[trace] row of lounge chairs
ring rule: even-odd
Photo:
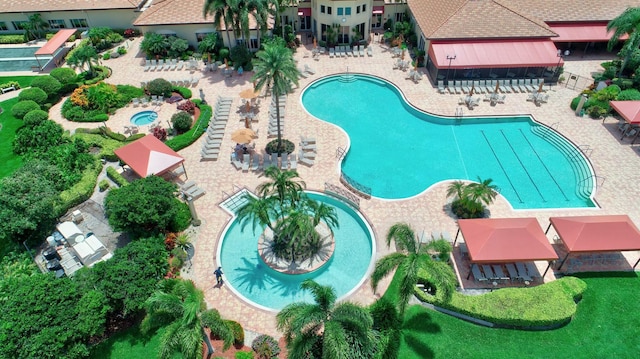
[[[162,59],[158,60],[146,60],[144,67],[144,71],[155,71],[172,70],[170,71],[177,70],[182,70],[185,66],[185,62],[182,60],[178,61],[177,59],[171,59],[165,60]]]
[[[137,106],[141,105],[144,107],[148,106],[150,104],[155,106],[160,105],[164,103],[164,97],[162,96],[152,95],[150,101],[147,97],[137,98],[132,99],[132,103],[134,107],[139,107]]]
[[[215,106],[215,111],[206,131],[202,145],[201,156],[203,160],[217,160],[219,155],[226,127],[226,124],[229,118],[233,100],[232,98],[219,97]]]
[[[352,48],[348,46],[337,46],[329,49],[329,54],[330,58],[337,57],[349,57],[347,56],[356,57],[364,57],[366,53],[369,57],[373,56],[372,46],[366,47],[363,45],[359,45]]]
[[[306,64],[305,64],[303,69],[298,68],[299,73],[300,71],[300,76],[304,78],[306,78],[311,75],[313,75],[315,74],[315,70],[314,70]]]
[[[200,197],[206,193],[203,189],[198,186],[197,185],[195,181],[191,180],[190,180],[181,185],[180,187],[180,191],[183,195],[184,196],[191,199],[191,200],[196,199]]]
[[[494,93],[496,89],[503,93],[516,93],[537,92],[545,81],[542,79],[513,79],[511,80],[471,80],[455,81],[447,87],[445,87],[443,79],[438,81],[438,91],[443,94],[447,91],[452,94],[469,93],[473,87],[475,93]]]
[[[254,172],[260,171],[264,168],[275,166],[280,168],[283,170],[289,170],[287,169],[295,170],[297,169],[298,161],[295,154],[290,155],[287,153],[283,154],[279,157],[277,153],[261,155],[256,153],[252,155],[247,153],[242,155],[242,161],[238,157],[237,152],[233,151],[231,155],[231,162],[235,168],[244,172],[248,172],[250,170]]]
[[[315,159],[317,154],[317,147],[315,138],[311,137],[302,137],[299,145],[299,149],[298,161],[303,164],[307,166],[311,166],[315,163]]]
[[[518,262],[516,263],[507,263],[503,265],[501,264],[492,264],[494,265],[484,264],[480,265],[476,264],[472,264],[471,269],[471,273],[476,281],[480,282],[487,281],[513,281],[515,280],[527,282],[531,282],[536,278],[540,276],[536,267],[532,262]]]
[[[282,95],[279,99],[279,105],[276,104],[276,98],[272,96],[272,101],[270,105],[269,112],[269,123],[267,137],[273,137],[277,136],[278,132],[278,113],[275,106],[279,106],[279,111],[280,119],[279,123],[281,132],[284,131],[284,120],[285,112],[286,96]]]

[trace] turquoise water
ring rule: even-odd
[[[394,86],[384,80],[362,75],[352,75],[348,77],[334,76],[319,80],[307,87],[302,96],[302,104],[311,115],[341,127],[349,135],[350,145],[347,155],[342,163],[342,171],[354,181],[370,188],[373,196],[388,199],[401,199],[417,195],[438,182],[455,179],[474,180],[491,178],[512,206],[517,209],[540,208],[595,207],[590,198],[593,188],[590,166],[581,153],[568,141],[554,131],[536,123],[528,116],[489,118],[464,118],[460,120],[436,116],[419,111],[408,105]],[[442,100],[454,100],[442,96]]]
[[[140,126],[147,125],[153,122],[157,119],[158,115],[155,111],[143,111],[135,114],[131,117],[130,122],[135,125]]]
[[[35,53],[41,47],[28,47],[8,48],[4,47],[0,49],[0,58],[15,58],[28,57],[33,58]]]
[[[264,264],[258,253],[258,240],[262,230],[257,228],[254,234],[250,223],[243,230],[236,218],[231,222],[226,232],[218,254],[225,278],[225,284],[245,299],[259,306],[275,310],[281,309],[288,304],[301,301],[312,302],[312,296],[307,292],[299,291],[300,283],[304,280],[310,278],[323,285],[333,285],[339,298],[346,295],[364,281],[367,272],[372,260],[373,246],[373,236],[368,227],[358,213],[342,202],[331,197],[308,192],[309,197],[326,203],[336,208],[340,228],[334,229],[335,247],[334,254],[330,261],[317,271],[303,275],[286,275],[273,270]]]
[[[0,72],[25,71],[30,71],[32,67],[40,65],[44,67],[52,58],[51,56],[38,56],[39,62],[35,59],[34,53],[40,48],[38,47],[22,47],[18,48],[0,48]]]

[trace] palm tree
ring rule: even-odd
[[[611,51],[618,42],[620,37],[626,34],[628,38],[625,42],[621,51],[624,57],[618,77],[622,77],[622,73],[635,50],[637,50],[640,45],[640,7],[634,8],[627,8],[622,14],[610,21],[607,25],[607,31],[614,31],[608,43],[608,50]]]
[[[401,270],[402,276],[400,280],[399,299],[399,310],[402,315],[418,282],[418,273],[421,268],[428,273],[430,282],[434,285],[442,299],[446,301],[450,299],[455,288],[455,275],[451,269],[445,262],[432,260],[429,251],[436,250],[440,244],[435,245],[421,244],[411,227],[405,223],[397,223],[390,228],[386,238],[388,247],[393,240],[396,246],[397,252],[387,255],[378,261],[372,274],[372,287],[375,291],[380,281],[395,269]]]
[[[216,47],[218,42],[218,33],[211,33],[206,35],[198,45],[198,51],[202,53],[206,53],[208,57],[208,61],[209,65],[212,61],[212,57],[211,54],[214,53]]]
[[[266,85],[272,87],[272,94],[275,98],[276,102],[277,128],[277,150],[279,154],[284,151],[282,144],[282,137],[280,128],[280,113],[279,100],[280,96],[290,92],[294,83],[297,87],[300,74],[293,59],[291,50],[286,47],[283,39],[276,38],[271,41],[263,44],[264,50],[257,52],[257,59],[254,64],[254,75],[251,80],[256,82],[256,90],[260,90]]]
[[[466,195],[471,200],[478,203],[483,203],[486,205],[490,205],[494,201],[497,196],[498,192],[498,187],[492,183],[492,179],[487,179],[483,180],[478,177],[478,183],[472,183],[467,186]]]
[[[284,40],[285,34],[284,24],[282,22],[282,13],[290,6],[297,4],[297,1],[293,0],[268,0],[268,5],[274,5],[269,7],[271,15],[273,15],[275,19],[275,28],[281,27],[282,32],[282,37]]]
[[[279,199],[280,205],[284,204],[285,199],[290,199],[297,203],[300,197],[299,195],[306,186],[305,181],[295,179],[300,178],[296,170],[287,170],[283,171],[276,166],[269,166],[264,171],[264,175],[272,182],[264,182],[257,187],[257,192],[263,197],[274,195]]]
[[[464,191],[466,186],[464,182],[462,181],[455,181],[451,183],[447,189],[447,197],[453,197],[456,199],[462,199],[464,196]]]
[[[221,317],[218,311],[214,309],[207,310],[203,292],[195,287],[192,281],[172,279],[161,282],[159,290],[153,293],[145,303],[147,314],[141,325],[143,332],[148,332],[167,324],[167,329],[161,339],[160,358],[170,358],[177,350],[181,353],[183,358],[192,359],[202,358],[203,338],[207,338],[203,328],[208,327],[212,334],[219,336],[224,342],[223,350],[227,350],[234,341],[233,332]]]
[[[49,27],[49,24],[43,20],[41,14],[37,13],[29,16],[28,21],[24,26],[25,32],[25,36],[27,40],[33,40],[42,38],[44,33],[44,29]]]
[[[228,42],[227,43],[230,49],[232,46],[229,33],[233,28],[233,19],[234,15],[231,6],[234,0],[206,0],[204,5],[203,12],[203,16],[205,17],[208,15],[213,15],[214,20],[213,24],[218,31],[222,31],[222,24],[224,24],[225,30],[227,37]]]
[[[93,77],[95,73],[94,68],[94,63],[95,65],[99,64],[99,55],[94,47],[90,45],[85,45],[87,46],[82,46],[72,51],[70,55],[67,58],[67,63],[74,68],[78,68],[83,69],[88,65],[88,73],[89,77]]]
[[[231,0],[230,7],[232,8],[234,21],[234,33],[236,37],[241,37],[242,40],[249,37],[250,33],[250,16],[254,17],[258,26],[258,33],[266,31],[267,29],[268,12],[267,10],[268,6],[266,0]],[[247,45],[246,41],[242,41],[246,44]]]
[[[332,287],[320,285],[312,280],[305,280],[301,285],[301,289],[311,291],[315,303],[294,303],[287,306],[277,314],[276,319],[278,329],[284,332],[289,359],[316,358],[372,358],[375,353],[375,341],[372,330],[373,320],[367,310],[355,304],[347,302],[336,304],[337,297]]]

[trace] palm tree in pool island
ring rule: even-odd
[[[300,74],[295,64],[291,50],[286,47],[283,39],[275,38],[270,41],[263,42],[264,50],[260,51],[256,54],[257,59],[254,63],[254,75],[251,80],[255,82],[255,90],[261,90],[265,85],[272,88],[272,94],[275,98],[277,123],[277,144],[275,153],[284,153],[280,123],[280,113],[279,100],[281,96],[292,91],[294,85],[298,86],[298,82]]]
[[[421,275],[426,277],[436,290],[436,294],[444,301],[448,301],[451,297],[456,285],[456,278],[450,266],[444,261],[432,259],[430,252],[437,253],[439,258],[446,258],[451,250],[451,245],[442,240],[437,239],[428,243],[421,243],[414,233],[413,229],[407,223],[396,223],[390,228],[386,238],[387,246],[394,242],[397,252],[385,256],[378,261],[372,274],[372,286],[375,292],[380,281],[395,269],[399,269],[401,274],[400,282],[398,306],[401,315],[403,314]]]
[[[306,280],[301,285],[301,289],[311,291],[315,303],[294,303],[287,306],[276,315],[277,328],[283,332],[287,346],[289,359],[326,358],[366,359],[374,357],[376,346],[372,330],[373,320],[368,310],[353,303],[346,302],[336,303],[336,294],[332,287],[320,285],[312,280]]]
[[[145,303],[145,307],[147,314],[141,325],[142,332],[148,332],[163,326],[167,326],[166,331],[161,338],[160,345],[160,358],[171,358],[176,352],[180,352],[183,358],[190,359],[197,359],[202,358],[203,346],[205,335],[204,328],[208,327],[214,335],[222,338],[224,345],[223,350],[227,350],[234,341],[233,332],[221,317],[218,311],[214,309],[207,310],[203,292],[191,281],[174,279],[170,279],[162,281],[159,290],[153,293]]]
[[[447,197],[453,197],[453,201],[451,204],[451,211],[459,218],[467,219],[470,218],[482,218],[485,214],[485,206],[492,204],[498,194],[499,188],[494,184],[492,179],[484,179],[478,178],[476,182],[466,183],[462,181],[455,181],[450,183],[447,190]]]
[[[251,223],[254,231],[258,228],[268,227],[273,233],[273,240],[271,244],[271,249],[277,258],[293,263],[297,263],[312,257],[322,250],[326,244],[316,227],[322,222],[331,230],[339,226],[335,209],[326,204],[309,198],[303,191],[305,182],[298,180],[298,174],[295,170],[283,171],[273,165],[265,169],[265,175],[270,181],[260,184],[257,188],[259,198],[247,195],[247,203],[237,213],[240,222],[243,227]]]
[[[622,14],[610,21],[607,25],[607,31],[614,31],[608,43],[608,50],[611,51],[615,45],[619,42],[619,38],[624,35],[628,35],[628,39],[625,42],[620,53],[624,56],[618,76],[618,77],[622,77],[623,72],[629,60],[634,53],[640,46],[640,7],[633,8],[627,8]]]

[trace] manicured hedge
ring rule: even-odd
[[[82,203],[89,199],[93,193],[96,186],[98,176],[102,169],[102,167],[98,160],[96,159],[94,164],[87,167],[84,171],[81,180],[68,190],[61,192],[60,196],[61,200],[59,204],[56,208],[56,213],[61,215],[68,211],[69,209]]]
[[[26,42],[24,38],[24,35],[20,34],[13,34],[9,35],[0,35],[0,44],[21,44]]]
[[[15,118],[19,119],[23,119],[26,114],[32,111],[41,109],[40,105],[36,102],[32,100],[21,100],[11,108],[11,113]]]
[[[127,186],[129,183],[122,175],[118,173],[116,169],[112,167],[107,167],[107,168],[106,172],[108,177],[120,187]]]
[[[577,310],[577,302],[586,288],[586,282],[574,277],[564,277],[549,283],[529,288],[505,288],[482,295],[474,296],[464,295],[456,292],[449,303],[444,303],[416,288],[416,295],[420,300],[476,318],[488,321],[502,326],[528,328],[554,326],[569,322]],[[420,276],[426,278],[426,273],[422,272]]]
[[[175,151],[183,149],[194,143],[206,130],[209,121],[212,115],[212,108],[207,105],[202,105],[200,100],[192,100],[200,108],[201,112],[199,118],[190,130],[181,135],[176,136],[164,143]]]
[[[172,89],[172,91],[179,93],[182,97],[186,99],[190,99],[192,96],[192,91],[189,89],[185,87],[178,86],[174,86]]]
[[[89,146],[93,146],[101,148],[99,155],[99,157],[111,162],[118,161],[118,157],[114,154],[114,150],[123,146],[126,143],[109,138],[104,137],[99,129],[98,128],[96,133],[94,129],[90,132],[84,133],[81,131],[76,130],[76,134],[74,135],[84,140]]]

